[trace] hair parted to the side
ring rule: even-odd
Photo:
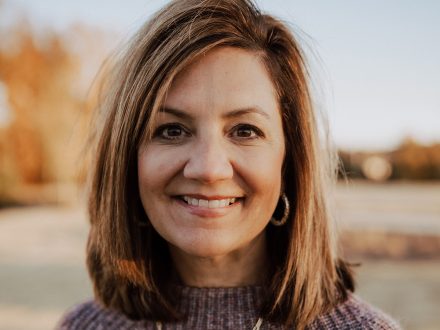
[[[217,47],[237,47],[258,54],[268,70],[278,94],[286,143],[286,156],[283,167],[283,188],[291,204],[291,211],[287,223],[280,227],[268,226],[266,230],[273,267],[267,288],[267,299],[261,311],[263,318],[300,329],[347,297],[347,290],[353,290],[353,281],[348,266],[337,257],[332,231],[332,223],[326,197],[326,190],[335,172],[319,140],[315,115],[312,107],[306,66],[302,52],[290,31],[282,22],[259,11],[250,0],[177,0],[170,3],[147,22],[134,37],[115,63],[99,107],[102,114],[99,120],[89,203],[91,226],[87,248],[89,272],[93,281],[96,298],[106,306],[118,310],[135,319],[173,320],[180,317],[173,309],[173,296],[169,289],[169,270],[172,265],[166,243],[148,223],[147,217],[140,201],[137,178],[137,149],[149,139],[153,122],[174,77],[195,58]]]

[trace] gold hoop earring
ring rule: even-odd
[[[284,212],[282,218],[279,220],[276,219],[272,216],[270,220],[271,224],[275,225],[276,226],[280,226],[284,225],[287,221],[289,215],[290,209],[290,204],[287,197],[285,193],[284,192],[281,196],[281,198],[285,205],[284,206]]]

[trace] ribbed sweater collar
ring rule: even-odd
[[[231,328],[232,324],[227,323],[234,323],[238,328],[251,329],[259,317],[258,312],[264,297],[264,288],[260,286],[230,287],[218,288],[203,288],[183,286],[178,286],[175,290],[177,301],[179,302],[177,308],[182,314],[189,317],[188,322],[195,326],[201,324],[210,324],[214,328]]]
[[[208,309],[221,310],[228,309],[233,312],[255,310],[261,305],[264,295],[262,286],[227,287],[214,287],[204,288],[184,286],[176,286],[175,292],[179,297],[181,311],[190,311]]]

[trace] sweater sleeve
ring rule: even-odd
[[[152,329],[151,325],[146,322],[130,320],[122,314],[103,307],[98,303],[91,300],[76,306],[66,313],[58,323],[55,329],[58,330],[106,330],[135,329]]]
[[[94,300],[90,300],[74,307],[63,316],[55,328],[57,330],[122,330],[151,330],[155,329],[155,323],[147,320],[134,320],[130,319],[121,313],[104,307]]]
[[[308,328],[309,330],[328,329],[333,329],[348,330],[352,329],[379,330],[401,330],[401,328],[397,321],[396,321],[383,312],[367,303],[357,296],[353,294],[350,294],[347,300],[328,313],[320,317],[311,324]]]
[[[100,309],[95,302],[89,301],[74,307],[65,314],[58,323],[55,329],[58,330],[68,330],[91,329],[97,329],[96,325],[102,317]]]

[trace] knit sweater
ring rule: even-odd
[[[178,310],[188,316],[183,321],[175,323],[164,323],[161,329],[190,329],[194,330],[201,329],[252,329],[258,320],[258,309],[263,299],[263,287],[249,286],[249,287],[215,288],[206,288],[184,287],[179,288],[179,302]],[[394,330],[400,329],[399,325],[387,315],[363,301],[354,294],[349,294],[348,300],[340,304],[330,312],[319,317],[307,327],[308,330],[327,329],[341,329],[345,330],[362,329],[387,329]],[[157,329],[155,322],[150,320],[135,321],[128,318],[122,313],[105,308],[98,303],[92,300],[79,305],[66,314],[58,324],[57,329],[64,330],[82,330],[105,329],[111,330],[130,329],[135,330]],[[260,330],[272,329],[272,330],[284,328],[264,320],[261,326]]]

